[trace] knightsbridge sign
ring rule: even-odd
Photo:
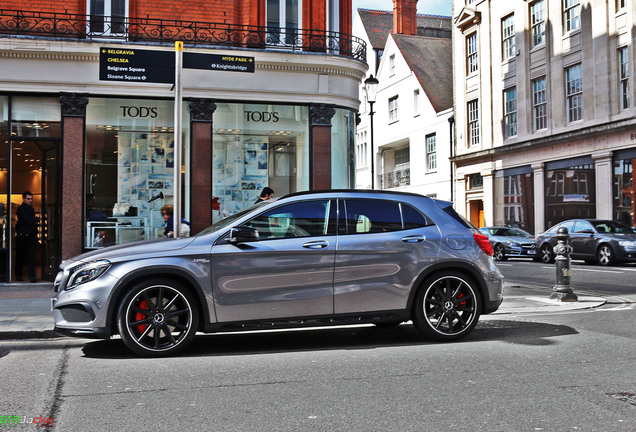
[[[144,82],[173,84],[175,77],[175,53],[171,51],[109,48],[103,47],[100,50],[100,80],[111,81]],[[253,57],[194,53],[183,53],[183,67],[187,69],[198,69],[234,72],[254,72],[255,63]]]

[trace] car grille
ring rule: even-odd
[[[532,250],[536,248],[535,243],[524,243],[520,245],[522,246],[521,247],[526,250]]]
[[[83,305],[67,305],[59,308],[65,321],[70,322],[91,322],[94,318],[92,311],[87,310]]]

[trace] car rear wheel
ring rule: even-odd
[[[614,264],[614,255],[612,250],[610,246],[606,244],[602,244],[597,251],[597,261],[599,265],[604,266],[608,266]]]
[[[165,281],[155,280],[141,283],[134,287],[124,298],[120,305],[118,313],[118,329],[123,341],[128,348],[137,354],[150,357],[156,357],[172,355],[184,349],[194,338],[198,324],[198,311],[190,293],[183,285],[174,281]]]
[[[419,291],[415,300],[414,321],[415,326],[427,337],[441,341],[451,341],[460,339],[470,333],[477,324],[481,311],[481,298],[474,282],[463,274],[458,272],[450,272],[443,274],[438,274],[428,277]]]
[[[540,253],[541,261],[545,263],[554,263],[555,259],[553,248],[549,245],[551,244],[546,243],[541,246]]]
[[[496,244],[493,251],[493,257],[498,261],[503,261],[507,260],[507,258],[505,254],[505,250],[502,244]]]

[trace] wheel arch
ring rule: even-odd
[[[107,314],[107,319],[106,326],[111,329],[111,335],[117,334],[117,314],[120,303],[131,287],[145,280],[158,278],[181,283],[194,297],[197,303],[193,306],[197,308],[200,315],[197,331],[204,329],[204,324],[208,321],[209,309],[202,289],[193,276],[179,268],[167,267],[146,267],[133,272],[129,273],[119,281],[109,302]]]

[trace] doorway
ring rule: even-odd
[[[14,137],[10,144],[10,157],[8,161],[8,173],[4,178],[10,180],[3,190],[10,188],[9,202],[5,205],[10,206],[4,218],[5,224],[3,239],[5,250],[10,250],[11,254],[5,258],[5,281],[15,281],[15,227],[17,220],[16,211],[22,203],[22,193],[29,190],[33,195],[33,205],[37,221],[37,236],[35,252],[35,266],[37,280],[53,281],[58,271],[60,253],[59,216],[60,209],[59,194],[59,141],[54,140],[29,138],[21,139]],[[28,268],[22,269],[23,277],[28,276]]]
[[[479,228],[485,226],[484,215],[483,200],[469,200],[469,219],[472,224]]]

